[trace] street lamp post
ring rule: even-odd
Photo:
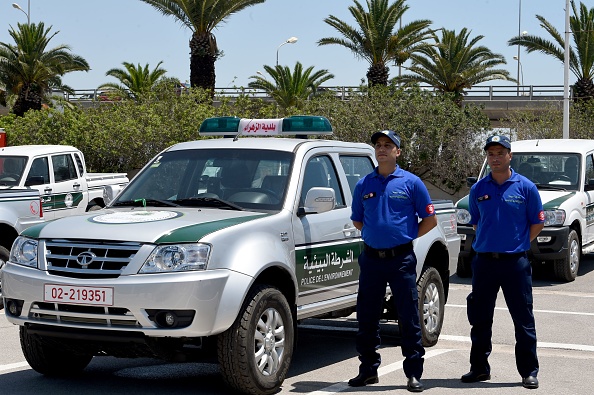
[[[522,4],[521,0],[519,0],[518,19],[518,31],[519,41],[517,47],[517,56],[513,57],[518,61],[517,70],[517,77],[518,85],[517,94],[519,97],[520,93],[520,84],[521,64],[520,60],[521,58],[521,51],[520,53],[521,43],[522,37],[528,34],[526,31],[522,32],[521,29],[521,4]]]
[[[27,11],[24,11],[19,4],[15,3],[12,3],[12,7],[21,11],[27,16],[27,24],[30,25],[30,0],[28,0]]]
[[[278,60],[278,55],[280,47],[281,47],[286,44],[290,43],[291,44],[295,43],[299,40],[298,39],[297,37],[291,37],[277,47],[276,56],[276,63],[277,67],[279,63]]]
[[[521,80],[521,82],[522,87],[524,86],[523,75],[523,67],[520,60],[518,56],[517,56],[512,57],[516,60],[517,60],[520,72],[519,76],[518,77],[518,83],[519,85]]]

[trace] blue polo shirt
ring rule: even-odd
[[[427,189],[419,177],[398,167],[393,173],[385,177],[379,174],[377,167],[374,171],[363,178],[357,183],[354,189],[351,220],[363,223],[362,236],[365,243],[373,248],[380,249],[386,249],[410,242],[418,237],[418,217],[424,218],[434,214],[434,208]]]
[[[471,217],[470,223],[477,226],[475,238],[472,245],[474,250],[480,252],[519,253],[530,249],[530,225],[544,223],[544,214],[541,199],[535,184],[512,169],[512,176],[500,186],[494,181],[491,174],[478,181],[471,189],[469,197],[469,210]]]

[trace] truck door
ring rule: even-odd
[[[29,171],[25,180],[25,185],[32,188],[39,190],[42,202],[43,216],[45,220],[50,220],[55,218],[54,209],[54,202],[52,194],[52,187],[49,169],[49,158],[46,156],[42,156],[33,159]]]
[[[301,172],[299,192],[299,206],[302,207],[307,193],[312,187],[329,187],[335,191],[336,199],[335,208],[329,212],[303,215],[297,217],[293,224],[295,241],[296,272],[299,283],[299,305],[310,304],[356,293],[359,270],[357,261],[360,250],[360,244],[357,237],[357,232],[350,219],[351,210],[346,202],[335,165],[331,157],[327,155],[316,155],[307,159]]]
[[[586,233],[583,238],[583,245],[594,242],[594,185],[589,185],[591,179],[594,183],[594,162],[592,153],[585,156],[584,189],[586,196]]]
[[[52,190],[53,204],[53,208],[56,218],[77,214],[85,213],[88,202],[84,193],[84,179],[78,175],[77,167],[71,153],[64,153],[62,154],[51,155],[51,161],[53,180]]]

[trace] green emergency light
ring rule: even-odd
[[[209,118],[203,121],[199,130],[199,134],[203,136],[264,136],[293,135],[297,136],[310,135],[331,135],[333,131],[330,123],[327,118],[319,116],[292,116],[287,118],[265,119],[250,119],[234,117],[219,117]]]

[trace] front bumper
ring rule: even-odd
[[[569,227],[544,227],[536,239],[531,242],[531,247],[528,253],[529,257],[535,261],[546,261],[562,259],[566,256],[568,247],[567,243],[569,231]],[[459,257],[463,259],[470,259],[474,256],[475,252],[472,248],[472,244],[475,236],[475,230],[470,226],[458,224],[458,232],[461,236],[461,240]],[[542,242],[538,242],[539,238],[546,238],[549,240]]]
[[[224,331],[234,322],[244,297],[242,290],[248,290],[252,279],[248,276],[228,270],[209,270],[197,272],[168,273],[120,276],[114,279],[77,279],[51,275],[44,271],[13,264],[7,263],[2,271],[3,296],[5,304],[15,303],[20,307],[15,314],[7,308],[6,317],[9,322],[19,325],[38,324],[47,327],[61,327],[56,329],[74,328],[90,330],[129,332],[140,332],[149,337],[203,337],[217,334]],[[93,287],[113,287],[113,306],[101,306],[48,302],[44,300],[44,284],[64,286]],[[166,327],[156,321],[155,314],[168,311],[179,312],[191,317],[178,327]]]

